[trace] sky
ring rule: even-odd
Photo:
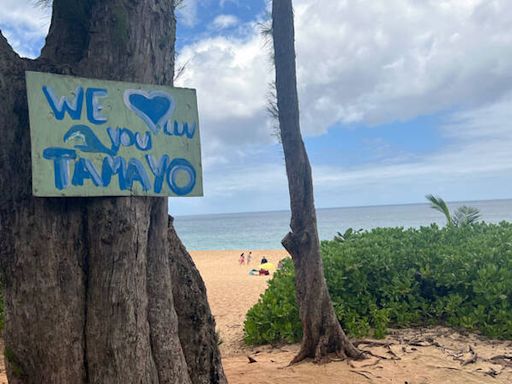
[[[432,193],[451,201],[512,198],[512,17],[512,0],[294,0],[297,66],[302,132],[312,165],[316,207],[357,206],[425,202],[425,195]],[[170,198],[170,212],[175,215],[281,210],[290,208],[282,148],[275,135],[276,123],[267,112],[273,83],[272,44],[263,32],[270,19],[269,2],[262,0],[185,0],[178,12],[177,67],[183,69],[175,86],[197,88],[201,130],[204,198]],[[37,57],[44,41],[50,19],[50,9],[33,6],[34,0],[1,0],[0,29],[17,52],[26,57]]]

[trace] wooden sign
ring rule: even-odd
[[[32,186],[34,196],[114,196],[137,195],[166,196],[202,196],[202,173],[198,113],[195,90],[162,86],[97,80],[35,72],[26,72],[32,151]]]

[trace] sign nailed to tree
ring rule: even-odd
[[[202,196],[202,176],[198,116],[195,90],[162,86],[95,80],[35,72],[26,72],[32,147],[32,183],[34,196],[107,196],[130,195],[175,196]]]

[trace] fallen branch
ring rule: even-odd
[[[438,369],[444,369],[460,371],[462,370],[460,368],[452,367],[443,366],[433,365],[426,365],[426,367]]]
[[[424,347],[435,346],[433,347],[443,348],[443,346],[433,339],[432,338],[429,338],[425,339],[417,339],[405,340],[407,344],[411,346]]]
[[[371,356],[375,357],[379,359],[388,360],[402,360],[398,357],[393,357],[391,358],[379,355],[372,352],[372,351],[361,349],[361,351],[365,354],[367,354]]]
[[[388,342],[382,342],[370,340],[356,340],[352,342],[355,347],[357,347],[362,344],[366,345],[369,347],[381,347],[379,346],[385,347],[389,347],[390,345],[394,345],[394,343]]]
[[[512,368],[512,356],[508,355],[497,355],[485,360],[487,361],[496,364],[511,368]]]
[[[396,360],[401,360],[401,358],[392,350],[390,346],[387,346],[388,351],[387,353],[391,354],[395,359]]]
[[[365,373],[353,370],[351,370],[349,371],[362,376],[369,380],[371,382],[373,382],[373,379],[366,374]]]
[[[380,363],[381,359],[378,359],[373,362],[373,363],[362,365],[358,368],[363,368],[375,366]],[[355,367],[353,366],[353,368],[357,368]]]
[[[471,346],[470,344],[469,347],[469,352],[471,353],[471,357],[463,361],[461,365],[464,366],[474,363],[476,363],[478,356],[477,354]]]

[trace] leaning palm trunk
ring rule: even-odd
[[[340,358],[362,358],[362,353],[354,347],[346,336],[337,319],[331,302],[324,276],[319,244],[310,165],[300,131],[298,101],[296,82],[293,13],[291,0],[274,0],[272,10],[272,29],[275,57],[277,105],[281,137],[285,158],[291,206],[291,231],[282,241],[283,245],[292,256],[296,272],[296,293],[303,330],[303,337],[300,351],[291,363],[297,363],[309,356],[319,362],[325,361],[330,353],[334,353]]]

